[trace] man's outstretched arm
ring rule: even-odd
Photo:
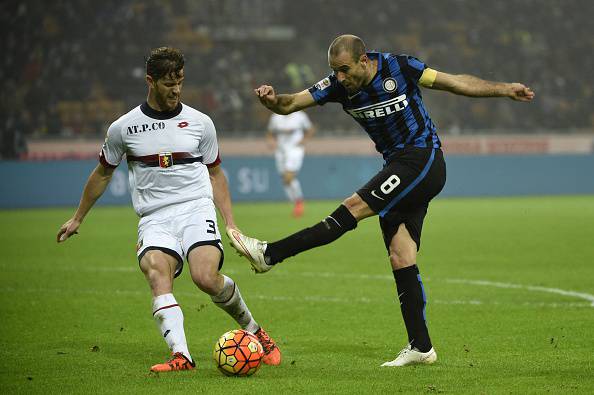
[[[62,225],[57,235],[57,242],[63,242],[73,234],[77,233],[77,231],[84,218],[97,200],[104,192],[111,179],[114,172],[115,168],[109,168],[105,167],[101,164],[98,164],[89,177],[85,186],[83,192],[78,208],[72,218]]]
[[[472,97],[508,97],[514,100],[521,101],[531,101],[535,96],[533,91],[528,87],[520,83],[495,82],[484,80],[474,76],[465,74],[455,75],[442,72],[428,68],[424,70],[419,82],[420,85],[431,89],[442,90],[461,95]]]
[[[276,94],[273,87],[268,85],[263,85],[253,91],[263,105],[272,111],[278,114],[285,115],[316,105],[315,101],[308,89],[292,94]]]

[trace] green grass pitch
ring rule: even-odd
[[[131,207],[95,207],[78,234],[61,246],[54,241],[58,227],[72,214],[72,209],[0,211],[2,257],[0,263],[0,394],[97,393],[140,393],[144,394],[197,393],[259,394],[300,393],[314,394],[421,393],[476,394],[517,393],[594,393],[594,196],[465,199],[438,199],[432,204],[424,227],[423,244],[418,260],[429,301],[427,312],[429,327],[439,359],[435,365],[399,368],[380,368],[380,363],[394,358],[407,341],[393,281],[376,218],[366,219],[358,228],[331,245],[309,251],[284,262],[267,274],[253,275],[248,264],[231,250],[225,237],[226,259],[223,272],[235,278],[256,319],[266,328],[282,349],[284,360],[280,367],[264,366],[251,378],[226,378],[215,369],[211,355],[217,337],[237,325],[192,284],[186,268],[173,290],[183,309],[189,347],[197,363],[196,371],[165,374],[148,374],[149,366],[165,359],[169,353],[152,320],[150,293],[135,259],[136,218]],[[307,202],[305,218],[292,219],[287,203],[235,204],[235,217],[243,232],[271,241],[319,221],[337,206],[337,202]]]

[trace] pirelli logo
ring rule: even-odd
[[[347,110],[350,115],[355,118],[359,118],[370,119],[383,117],[403,110],[409,105],[408,101],[405,94],[401,95],[389,100],[360,108]]]

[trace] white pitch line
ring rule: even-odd
[[[510,283],[495,282],[483,280],[449,279],[437,280],[451,283],[455,283],[503,288],[514,289],[519,289],[538,292],[543,292],[557,294],[576,298],[586,300],[591,307],[594,307],[594,295],[586,293],[569,290],[565,290],[554,288],[538,286],[514,284]],[[298,275],[308,277],[341,278],[345,278],[367,280],[386,280],[393,281],[393,276],[385,275],[371,275],[350,273],[314,272],[300,272],[296,274],[294,273],[287,274],[283,272],[283,275]],[[426,280],[436,281],[427,277]],[[279,273],[274,274],[279,275]]]
[[[516,289],[557,294],[582,299],[587,301],[591,307],[594,307],[594,295],[586,293],[569,290],[565,290],[554,288],[538,286],[514,284],[510,283],[495,282],[483,280],[449,279],[437,280],[452,283],[456,283],[483,286],[489,286],[501,288]],[[340,278],[344,278],[366,280],[382,280],[393,281],[393,276],[385,275],[372,275],[349,273],[315,272],[298,272],[300,273],[281,274],[290,276],[297,275],[307,277]],[[435,281],[427,277],[425,280]],[[275,273],[277,276],[281,273]]]
[[[594,307],[594,295],[587,293],[548,287],[516,284],[510,283],[496,282],[485,280],[451,279],[447,279],[436,280],[450,283],[467,284],[471,285],[486,286],[508,289],[516,289],[525,290],[533,292],[542,292],[556,294],[581,299],[587,301],[587,306]],[[327,278],[338,278],[362,280],[370,280],[393,281],[393,276],[387,275],[370,275],[358,273],[314,272],[283,272],[275,271],[271,276],[289,277],[297,276],[304,277]],[[51,270],[70,271],[95,272],[135,272],[140,270],[135,264],[129,266],[107,267],[86,266],[68,267],[60,267],[54,268]],[[233,269],[225,269],[223,273],[232,274],[246,274],[246,272]],[[370,303],[365,298],[361,298],[361,303]],[[446,301],[438,301],[434,300],[433,303],[450,303]],[[317,300],[330,302],[333,298],[327,298],[324,300]],[[425,281],[436,281],[426,276]],[[573,304],[580,307],[585,304]],[[0,265],[0,267],[7,267],[7,265]],[[567,302],[561,305],[568,306]],[[555,303],[546,305],[552,305],[557,303]]]
[[[448,279],[444,279],[447,283],[455,283],[494,287],[512,289],[518,289],[541,292],[551,293],[583,299],[589,302],[591,307],[594,307],[594,295],[569,290],[562,290],[562,289],[537,286],[514,284],[510,283],[494,282],[483,280]]]
[[[150,291],[126,290],[116,289],[116,290],[80,289],[42,288],[24,288],[2,287],[0,293],[18,294],[19,293],[35,293],[72,294],[102,296],[109,295],[120,295],[146,297],[150,297]],[[297,303],[311,302],[318,303],[359,304],[383,304],[390,300],[382,299],[372,299],[364,297],[360,298],[347,298],[316,296],[303,296],[260,295],[249,294],[246,299],[255,299],[269,301],[275,301]],[[430,300],[430,304],[451,305],[507,305],[508,303],[493,301],[484,302],[479,300]],[[531,307],[551,307],[556,308],[579,307],[591,307],[591,303],[584,303],[570,302],[564,303],[524,302],[519,305]],[[174,294],[181,296],[194,297],[202,294],[198,290],[195,292],[179,291]]]

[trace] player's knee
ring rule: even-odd
[[[143,258],[140,265],[141,269],[146,276],[152,278],[162,276],[166,276],[170,273],[170,268],[169,263],[157,254],[153,253],[149,251]]]
[[[199,270],[196,272],[192,273],[192,279],[198,288],[204,292],[210,295],[217,295],[220,291],[221,285],[220,276],[218,271],[208,270]]]
[[[390,247],[390,262],[394,270],[405,268],[416,264],[416,243],[409,237],[402,237],[405,235],[399,234],[394,239]]]
[[[289,172],[287,172],[283,174],[283,180],[285,185],[286,185],[290,184],[293,180],[294,178],[294,174]]]
[[[157,295],[171,292],[172,288],[173,277],[172,268],[168,262],[157,254],[147,253],[141,261],[140,266],[141,269],[144,274],[149,286],[155,295]]]
[[[369,207],[365,201],[357,194],[355,193],[343,201],[342,203],[356,219],[358,221],[371,216],[375,214]]]
[[[406,224],[400,224],[397,232],[394,236],[390,244],[389,253],[390,251],[390,261],[394,270],[405,268],[416,264],[417,247],[416,243],[412,238],[405,225]]]
[[[355,193],[349,197],[343,200],[342,204],[346,207],[351,211],[351,209],[355,209],[360,206],[363,201],[358,194]]]
[[[416,262],[416,255],[410,252],[397,250],[391,250],[389,255],[391,265],[394,271],[400,269],[414,265]]]

